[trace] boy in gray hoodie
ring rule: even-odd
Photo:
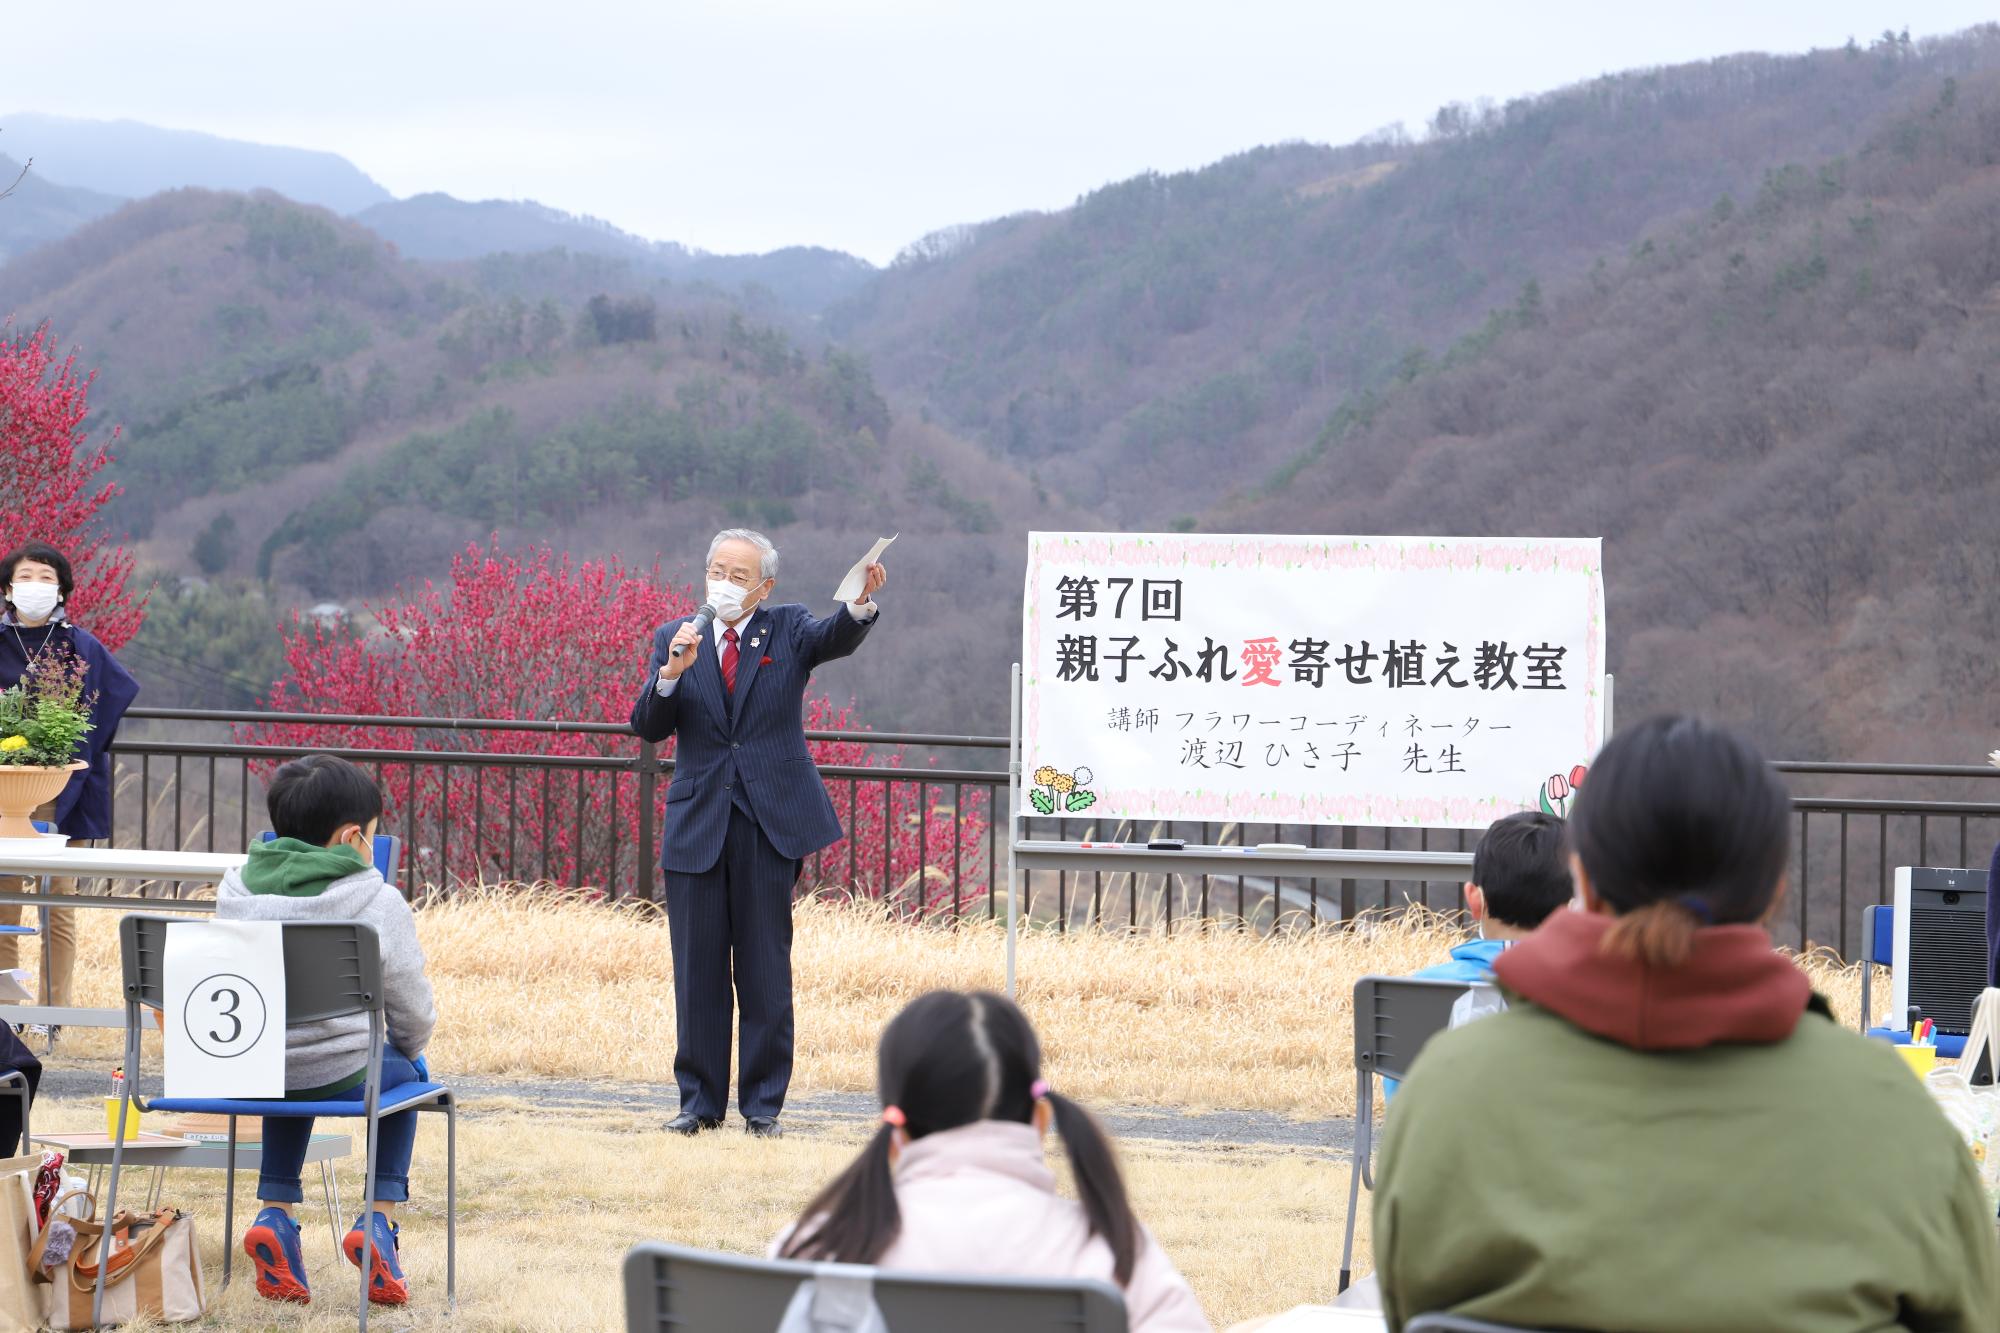
[[[421,1056],[435,1025],[433,998],[409,905],[373,866],[372,847],[383,803],[378,788],[357,766],[330,755],[315,754],[281,765],[267,786],[267,804],[276,838],[250,847],[248,863],[218,886],[218,918],[271,921],[358,920],[374,927],[380,945],[387,1033],[382,1069],[382,1090],[429,1081]],[[258,1197],[263,1207],[244,1238],[260,1296],[305,1304],[311,1298],[293,1208],[303,1200],[302,1168],[314,1121],[310,1117],[266,1118],[264,1122]],[[370,1302],[401,1305],[408,1297],[397,1249],[396,1205],[408,1200],[408,1175],[419,1113],[412,1110],[386,1116],[379,1124],[373,1213],[356,1221],[341,1248],[359,1266],[365,1224],[373,1226]],[[287,1027],[286,1101],[362,1102],[370,1027],[364,1014]]]

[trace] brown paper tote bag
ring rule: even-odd
[[[34,1183],[40,1168],[41,1154],[0,1161],[0,1248],[0,1328],[10,1331],[38,1329],[43,1318],[42,1295],[30,1278],[28,1258],[37,1238],[38,1221],[34,1203]]]
[[[104,1328],[121,1325],[143,1314],[167,1324],[199,1320],[205,1309],[205,1292],[192,1219],[172,1208],[149,1214],[122,1212],[110,1223],[111,1251],[102,1312]],[[64,1220],[75,1229],[75,1240],[67,1256],[44,1276],[41,1261],[52,1236],[46,1228],[30,1257],[30,1267],[49,1282],[50,1300],[47,1322],[52,1329],[80,1330],[92,1328],[91,1309],[101,1244],[107,1227],[96,1220],[53,1219],[51,1229]],[[95,1198],[85,1193],[94,1213]]]

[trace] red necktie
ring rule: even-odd
[[[724,631],[725,646],[720,659],[720,667],[726,691],[732,694],[737,674],[739,654],[737,633],[732,627]]]

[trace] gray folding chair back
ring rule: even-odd
[[[1405,1333],[1553,1333],[1553,1331],[1530,1328],[1524,1326],[1506,1325],[1434,1312],[1415,1318],[1404,1325]]]
[[[1065,1280],[914,1274],[855,1266],[751,1258],[650,1241],[631,1248],[624,1262],[627,1333],[773,1333],[799,1289],[823,1270],[868,1280],[889,1333],[922,1333],[947,1329],[954,1333],[1123,1333],[1129,1327],[1121,1293],[1110,1284],[1084,1279]]]
[[[287,1025],[380,1011],[381,969],[378,940],[372,928],[356,921],[288,922],[282,935],[285,968]],[[127,1002],[158,1009],[164,1005],[164,957],[167,929],[176,920],[160,916],[128,915],[121,919],[121,933],[128,966],[124,989]],[[137,1032],[127,1036],[136,1045]]]
[[[1356,982],[1354,994],[1354,1062],[1357,1080],[1354,1147],[1344,1242],[1337,1289],[1344,1292],[1351,1283],[1351,1264],[1360,1190],[1364,1182],[1372,1192],[1372,1151],[1375,1078],[1404,1078],[1429,1039],[1449,1026],[1452,1009],[1469,988],[1466,982],[1402,977],[1365,976]]]

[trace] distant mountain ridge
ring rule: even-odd
[[[528,254],[551,249],[624,260],[678,282],[705,282],[732,291],[750,284],[768,290],[787,308],[811,315],[853,295],[877,272],[866,260],[822,247],[791,247],[759,255],[715,255],[670,242],[648,240],[595,217],[568,213],[530,200],[464,201],[438,191],[372,205],[354,217],[411,258],[434,261],[472,260],[499,253]]]
[[[31,169],[23,174],[24,163],[0,152],[0,191],[15,187],[7,197],[0,225],[0,265],[4,265],[8,259],[65,237],[87,223],[114,211],[125,202],[120,198],[88,189],[56,185]]]
[[[1033,469],[1042,483],[1126,526],[1200,514],[1222,493],[1253,490],[1285,466],[1358,395],[1404,379],[1501,311],[1616,258],[1666,218],[1755,198],[1767,174],[1791,164],[1829,165],[1862,151],[1908,105],[1936,97],[1943,81],[2000,69],[2000,24],[1950,37],[1781,56],[1745,55],[1614,75],[1487,109],[1443,107],[1423,140],[1378,136],[1339,148],[1297,143],[1252,149],[1194,172],[1143,175],[1090,192],[1069,209],[949,229],[912,246],[854,299],[827,313],[828,333],[865,353],[885,389],[922,401],[938,421]]]
[[[572,214],[529,200],[495,200],[467,201],[436,191],[376,203],[354,215],[355,219],[410,257],[425,260],[468,260],[499,252],[527,253],[559,248],[578,253],[633,259],[650,255],[656,244],[595,217]]]
[[[316,204],[347,215],[392,198],[389,191],[342,156],[331,152],[254,143],[193,131],[170,129],[130,120],[102,121],[21,112],[0,117],[6,150],[18,157],[35,159],[35,172],[46,181],[127,198],[142,198],[171,188],[194,187],[233,191],[272,189],[298,202]]]
[[[676,280],[633,260],[557,249],[440,262],[410,258],[358,221],[276,196],[179,189],[131,203],[0,269],[0,314],[29,329],[45,321],[97,376],[91,395],[93,439],[122,426],[107,479],[124,488],[104,514],[144,566],[235,586],[272,580],[257,604],[276,607],[377,598],[399,583],[412,588],[473,541],[546,542],[582,558],[618,553],[683,580],[719,527],[748,524],[772,533],[787,552],[787,597],[823,602],[842,569],[883,532],[901,532],[930,552],[898,573],[899,604],[923,630],[926,654],[878,663],[852,690],[863,707],[942,730],[967,717],[992,722],[990,609],[1018,586],[1019,570],[988,556],[989,531],[1037,503],[1024,475],[883,401],[861,361],[825,344],[807,322],[706,282]],[[233,640],[194,636],[162,648],[240,676]]]
[[[56,241],[126,202],[177,189],[196,188],[248,193],[264,190],[353,217],[413,260],[470,261],[497,255],[558,251],[625,261],[644,274],[736,292],[756,288],[793,314],[813,315],[856,294],[877,270],[856,256],[820,247],[795,246],[763,254],[717,255],[635,235],[601,219],[570,213],[530,200],[462,200],[438,191],[398,199],[345,158],[333,153],[265,145],[127,121],[91,121],[23,112],[0,118],[0,150],[34,163],[27,181],[0,214],[0,263]]]
[[[2000,59],[1983,71],[1934,75],[1927,93],[1869,121],[1855,150],[1839,158],[1766,170],[1755,190],[1651,225],[1640,242],[1489,317],[1480,329],[1383,384],[1354,393],[1287,465],[1202,515],[1200,527],[1218,531],[1601,536],[1620,717],[1689,710],[1731,720],[1775,754],[1978,762],[2000,717],[2000,551],[1983,533],[2000,500],[2000,418],[1994,411],[2000,334]]]

